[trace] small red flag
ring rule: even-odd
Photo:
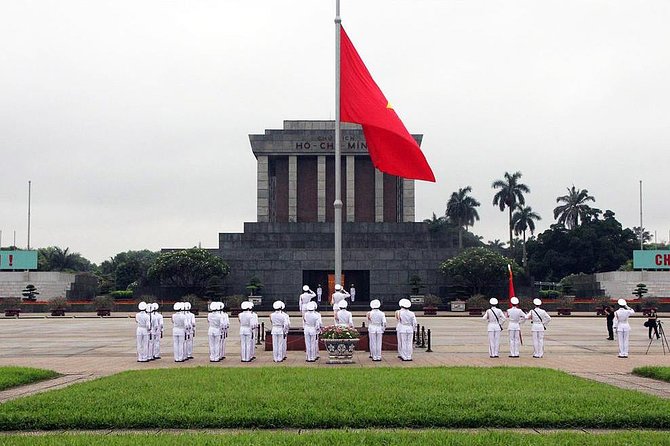
[[[435,177],[417,143],[407,130],[373,79],[342,26],[341,30],[340,69],[340,104],[341,120],[362,125],[371,159],[376,168],[388,174],[400,177],[435,182]]]
[[[511,301],[511,298],[516,296],[514,288],[513,277],[512,269],[510,264],[508,264],[509,278],[509,298]]]

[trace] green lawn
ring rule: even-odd
[[[645,428],[670,429],[670,401],[632,391],[627,391],[548,369],[530,368],[349,368],[232,368],[200,367],[193,368],[132,371],[5,403],[0,405],[0,430],[138,428],[290,428],[515,427]]]
[[[654,379],[670,382],[670,367],[652,366],[645,367],[638,367],[633,370],[633,374]]]
[[[3,390],[21,385],[27,384],[57,377],[59,374],[53,371],[40,369],[21,367],[7,366],[5,367],[0,367],[0,390]]]
[[[670,443],[667,432],[633,431],[591,434],[579,432],[565,432],[545,434],[509,432],[502,431],[470,433],[433,430],[425,431],[392,431],[378,432],[370,430],[356,431],[333,430],[317,432],[295,433],[258,431],[246,433],[204,434],[173,434],[145,435],[133,434],[111,435],[68,434],[37,436],[0,436],[0,445],[75,446],[87,446],[108,445],[112,446],[135,445],[149,446],[214,445],[257,445],[266,444],[276,446],[302,445],[311,446],[383,445],[387,446],[404,445],[429,445],[442,446],[459,445],[486,446],[490,445],[511,446],[523,445],[528,446],[558,445],[571,446],[611,445],[616,446],[644,444],[649,445],[666,445]]]

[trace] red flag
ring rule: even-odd
[[[509,278],[509,299],[516,296],[514,288],[513,277],[512,269],[510,264],[508,264]]]
[[[340,102],[341,120],[362,125],[371,159],[376,168],[388,174],[406,178],[435,182],[435,177],[417,143],[407,130],[373,79],[342,27],[341,31],[340,68]]]

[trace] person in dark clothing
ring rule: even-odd
[[[652,329],[654,330],[656,338],[659,339],[659,336],[657,324],[657,312],[656,308],[651,308],[650,312],[649,312],[647,324],[646,324],[649,330],[649,339],[652,339]]]
[[[613,308],[609,305],[603,308],[606,316],[608,335],[608,340],[614,340],[613,331],[613,325],[615,314]]]

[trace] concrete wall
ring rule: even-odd
[[[22,297],[22,290],[29,284],[33,284],[37,289],[40,294],[37,297],[38,300],[50,300],[56,297],[65,297],[75,279],[75,274],[59,272],[0,272],[0,297]]]
[[[607,296],[614,298],[622,298],[629,299],[633,297],[632,293],[638,283],[645,283],[649,292],[644,296],[663,298],[670,297],[670,271],[612,271],[614,272],[598,273],[595,274],[596,280]]]

